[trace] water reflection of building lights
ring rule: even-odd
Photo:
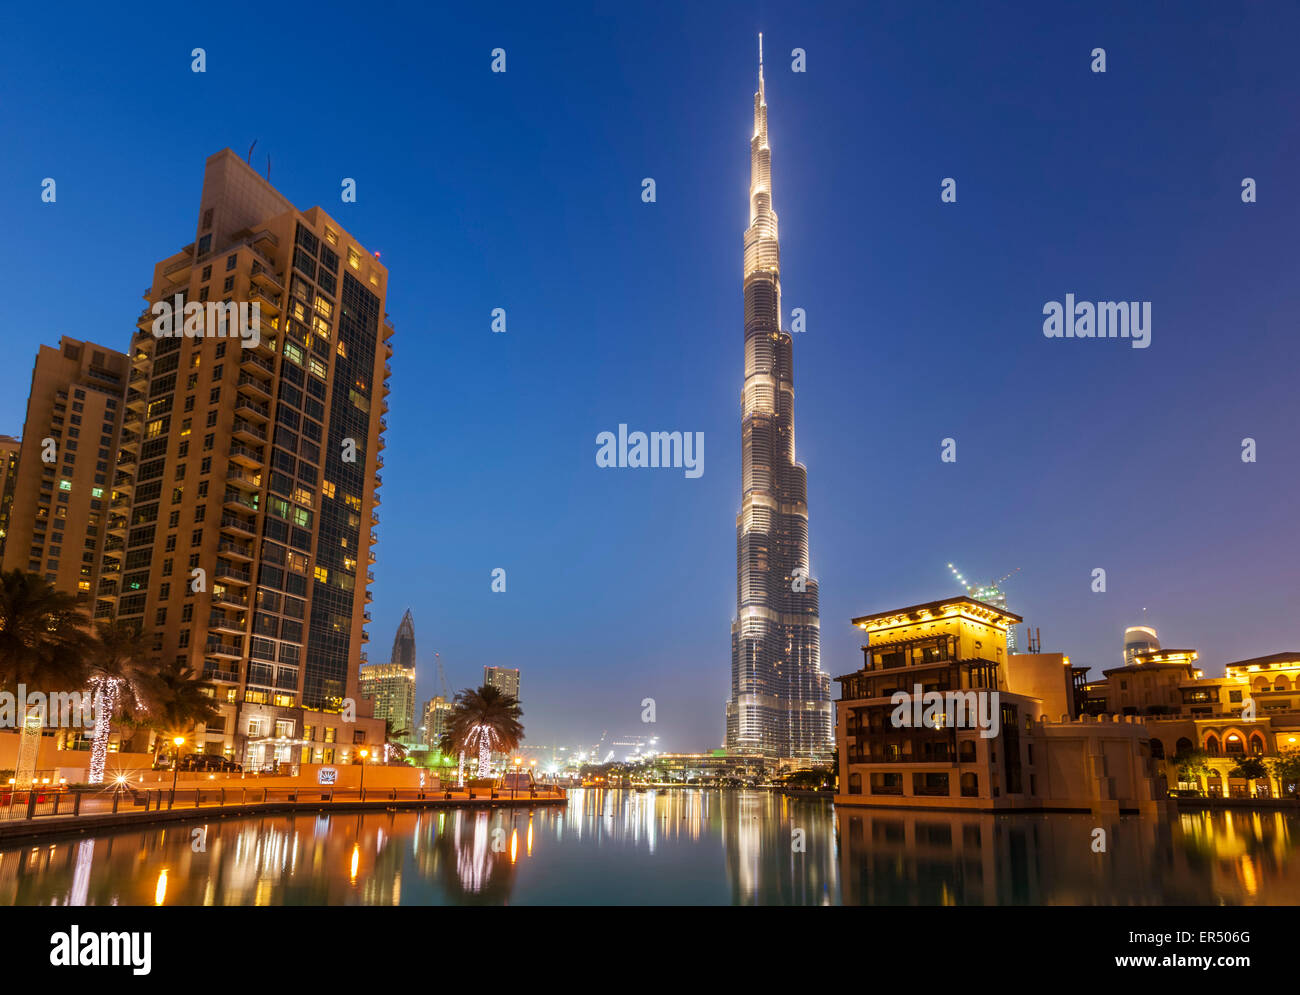
[[[518,833],[517,828],[512,830],[510,846],[510,859],[512,864],[516,863],[518,847]]]
[[[359,842],[354,844],[350,865],[350,882],[355,886],[359,866],[360,852]]]
[[[168,870],[164,868],[160,871],[155,888],[155,905],[160,906],[164,905],[168,881]]]
[[[530,814],[527,827],[526,848],[526,855],[531,857],[533,844],[533,816]]]

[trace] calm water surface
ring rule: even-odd
[[[567,808],[274,816],[113,833],[94,838],[0,848],[0,901],[7,905],[431,905],[458,904],[1300,904],[1300,818],[1289,814],[1234,812],[1184,814],[1164,823],[1125,817],[1108,823],[1082,814],[1005,816],[837,810],[827,801],[784,798],[763,792],[682,790],[641,793],[590,789],[573,792]],[[1107,829],[1107,853],[1093,853],[1093,829]],[[206,826],[206,850],[194,853],[193,830]]]

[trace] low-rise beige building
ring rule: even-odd
[[[1167,803],[1152,760],[1149,734],[1141,721],[1120,718],[1104,721],[1078,717],[1083,697],[1083,671],[1062,654],[1007,654],[1006,633],[1021,617],[965,596],[853,619],[868,635],[862,670],[838,678],[843,693],[836,705],[840,765],[837,804],[992,810],[1084,810],[1105,813],[1159,811]]]

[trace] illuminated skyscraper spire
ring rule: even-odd
[[[751,141],[750,219],[744,238],[744,382],[742,390],[742,505],[737,520],[737,615],[732,625],[732,686],[726,714],[728,748],[745,753],[808,758],[828,756],[833,745],[829,680],[820,667],[818,586],[810,576],[805,468],[795,461],[791,334],[781,329],[780,262],[777,213],[772,208],[771,163],[760,35],[758,91],[754,94],[754,131]]]

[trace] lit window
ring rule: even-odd
[[[60,490],[65,491],[71,491],[71,482],[66,479],[60,479]]]
[[[315,580],[322,582],[328,582],[328,571],[325,567],[317,566],[314,571]]]

